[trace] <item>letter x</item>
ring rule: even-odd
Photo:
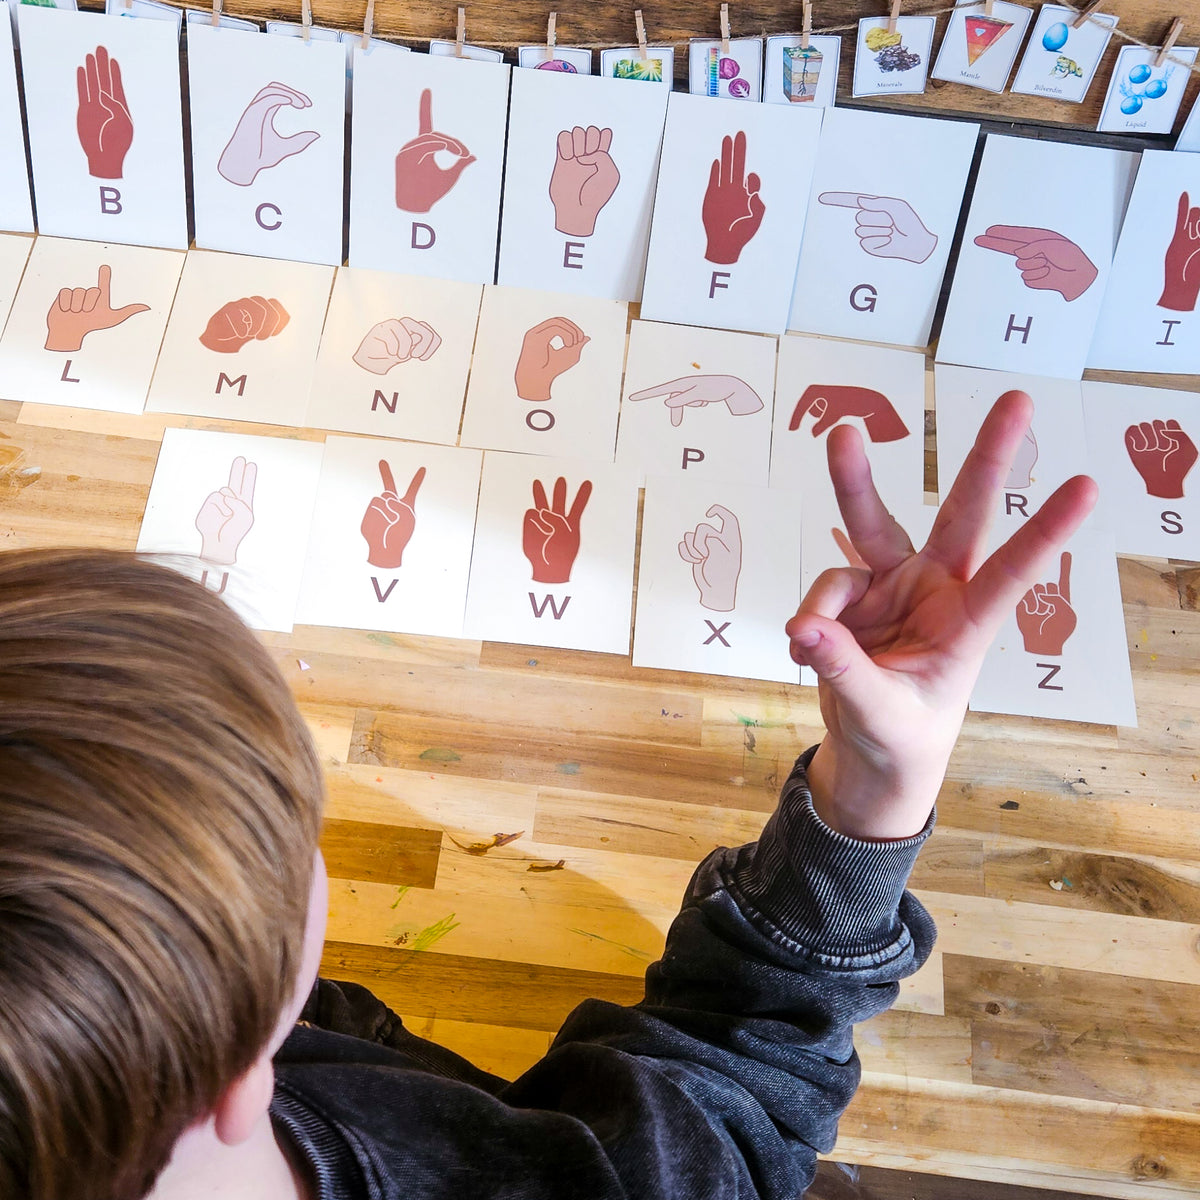
[[[714,640],[719,640],[722,645],[730,648],[730,643],[722,636],[724,631],[728,629],[732,622],[726,621],[718,627],[710,620],[706,619],[705,622],[712,632],[710,636],[703,642],[703,645],[711,644]]]

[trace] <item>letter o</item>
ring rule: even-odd
[[[541,408],[535,408],[526,413],[525,422],[530,429],[537,432],[544,432],[553,428],[555,424],[554,414],[548,410]],[[543,424],[535,423],[535,417],[546,422]]]

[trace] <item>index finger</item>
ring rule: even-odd
[[[101,264],[98,269],[97,276],[97,286],[100,292],[101,297],[107,305],[110,294],[111,280],[111,267],[107,264]]]
[[[419,134],[427,134],[433,131],[432,112],[432,94],[431,89],[427,88],[422,91],[419,101]]]
[[[1072,556],[1070,552],[1064,550],[1061,555],[1060,562],[1060,572],[1058,590],[1060,595],[1066,602],[1070,604],[1070,573],[1072,562]]]
[[[408,488],[401,502],[412,508],[418,491],[422,484],[426,474],[426,468],[422,466],[417,469],[411,480]]]
[[[823,192],[818,197],[818,202],[824,205],[848,208],[858,208],[862,206],[862,198],[858,193],[842,192]]]
[[[593,485],[591,480],[584,480],[581,484],[567,516],[568,521],[572,527],[576,527],[592,493]]]
[[[732,173],[731,182],[740,185],[743,181],[745,174],[745,165],[747,141],[744,131],[739,130],[735,136],[733,144]]]
[[[380,460],[378,464],[385,492],[390,492],[396,495],[396,487],[394,477],[389,464],[386,460]]]
[[[254,496],[257,474],[257,464],[253,462],[244,462],[241,486],[237,493],[246,505],[252,507]]]

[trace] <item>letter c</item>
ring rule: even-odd
[[[280,228],[282,224],[282,210],[274,204],[269,202],[264,202],[255,209],[255,219],[257,224],[265,230],[270,231]],[[264,212],[273,213],[277,219],[274,223],[269,223],[263,219]]]

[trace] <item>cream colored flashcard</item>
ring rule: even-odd
[[[559,73],[571,75],[591,75],[593,64],[591,49],[542,44],[521,46],[518,51],[518,65],[522,68],[540,70],[547,73]]]
[[[786,326],[823,110],[804,105],[793,109],[672,93],[668,107],[641,313],[647,319],[777,334]]]
[[[487,48],[464,43],[461,47],[454,41],[443,39],[432,39],[429,44],[428,57],[453,57],[457,60],[463,60],[487,63],[500,63],[504,60],[502,51]]]
[[[450,637],[460,637],[467,591],[482,454],[476,451],[385,440],[331,437],[326,442],[302,592],[295,619],[301,623]]]
[[[295,39],[189,23],[187,33],[196,245],[208,249],[328,264],[342,262],[343,178],[346,55],[341,42]]]
[[[296,426],[304,423],[316,356],[334,272],[327,266],[192,250],[187,256],[147,403],[147,410]]]
[[[612,462],[614,457],[628,306],[609,300],[494,286],[484,289],[460,442],[466,446]]]
[[[724,47],[720,40],[692,39],[689,43],[689,90],[691,94],[758,102],[762,97],[763,59],[763,41],[757,37],[731,38]]]
[[[1073,379],[1081,377],[1106,286],[1116,241],[1137,164],[1137,154],[1103,148],[993,135],[987,135],[937,349],[937,361]]]
[[[18,93],[13,44],[13,30],[11,22],[0,19],[0,132],[0,177],[6,181],[0,193],[0,230],[29,233],[34,231],[28,173],[25,155],[23,124]]]
[[[641,481],[652,475],[698,478],[714,482],[765,485],[768,481],[777,340],[773,337],[634,320],[630,332],[616,458]]]
[[[142,412],[185,256],[180,251],[42,237],[36,238],[0,344],[0,387],[8,399],[129,413]]]
[[[1200,436],[1200,409],[1192,392],[1118,384],[1084,382],[1083,402],[1089,458],[1100,492],[1095,520],[1114,535],[1117,553],[1200,561],[1200,470],[1196,469]]]
[[[836,35],[811,35],[805,48],[799,35],[778,35],[766,38],[764,91],[763,99],[765,103],[808,105],[817,108],[832,107],[835,102],[842,39]]]
[[[454,445],[457,440],[482,291],[481,285],[342,267],[335,280],[315,368],[306,424],[312,427]]]
[[[639,484],[629,471],[613,464],[487,452],[484,460],[464,633],[469,638],[624,654],[629,652]]]
[[[784,624],[795,612],[801,595],[800,572],[801,499],[798,493],[679,477],[648,479],[643,510],[633,653],[633,665],[799,684],[800,669],[791,659]]]
[[[1159,51],[1152,47],[1126,46],[1119,52],[1098,126],[1103,132],[1150,134],[1168,134],[1172,131],[1197,55],[1197,48],[1176,45],[1171,48],[1169,59],[1158,66]]]
[[[1032,15],[1032,10],[1024,5],[995,0],[994,2],[959,5],[950,16],[931,77],[999,93],[1004,91]]]
[[[2,332],[18,289],[34,239],[30,237],[16,234],[0,235],[0,332]],[[0,392],[6,390],[0,382]]]
[[[1076,22],[1081,13],[1076,9],[1066,5],[1042,4],[1012,86],[1012,92],[1077,103],[1084,100],[1119,17],[1100,12],[1090,13],[1086,19]]]
[[[892,22],[886,17],[860,19],[858,24],[853,77],[853,96],[858,97],[881,97],[924,92],[929,70],[935,19],[931,17],[902,17]]]
[[[500,199],[511,67],[414,53],[399,64],[390,56],[376,55],[356,58],[351,144],[349,261],[351,265],[477,283],[491,283],[495,277]]]
[[[601,75],[624,80],[657,83],[663,91],[671,92],[674,80],[674,48],[670,46],[659,46],[651,45],[645,48],[645,55],[638,46],[605,49],[600,52]]]
[[[640,299],[668,94],[658,89],[635,90],[604,76],[581,78],[552,72],[521,71],[513,75],[498,280],[503,284],[625,300]]]
[[[825,114],[788,324],[790,329],[892,344],[925,347],[929,337],[979,131],[976,123],[942,121],[869,111],[837,109]]]
[[[165,563],[221,596],[252,628],[288,632],[293,626],[322,459],[322,444],[300,440],[170,428],[165,431],[137,545],[139,553],[163,555]]]
[[[42,234],[182,249],[188,245],[178,38],[171,23],[152,20],[127,20],[89,12],[75,12],[21,4],[19,11],[21,61],[38,226]]]

